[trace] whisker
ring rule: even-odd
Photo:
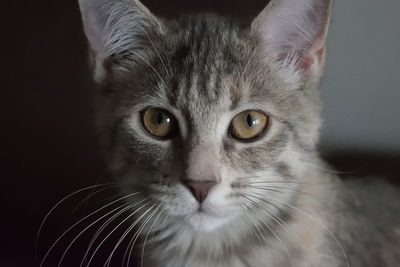
[[[304,182],[294,181],[276,180],[266,180],[264,181],[252,181],[247,183],[252,184],[263,184],[278,183],[291,184],[308,185],[313,185],[317,186],[322,185],[326,185],[330,183],[314,183]],[[255,178],[251,177],[253,178],[248,178],[249,180]],[[261,177],[260,177],[258,178],[263,178]]]
[[[52,245],[45,255],[40,264],[40,266],[42,266],[50,253],[63,237],[78,225],[82,222],[91,217],[99,212],[124,199],[140,194],[142,192],[136,192],[118,199],[100,208],[81,219],[65,231],[64,232]],[[97,223],[99,221],[106,216],[119,209],[117,208],[112,211],[109,212],[105,215],[100,218],[101,219],[96,220]],[[94,224],[95,223],[91,224],[94,225]]]
[[[146,242],[148,238],[150,233],[152,233],[153,227],[154,227],[156,222],[158,223],[158,220],[159,216],[163,213],[158,213],[158,214],[154,220],[154,221],[151,226],[145,237],[142,250],[141,261],[141,267],[143,267],[144,252],[145,250]],[[162,205],[160,204],[157,209]]]
[[[368,165],[366,164],[352,171],[340,171],[332,169],[324,168],[320,166],[312,164],[306,161],[302,164],[324,171],[328,173],[340,175],[349,175],[356,174],[363,170]]]
[[[131,184],[144,183],[141,181],[129,181],[125,182],[118,182],[99,184],[93,185],[88,187],[82,188],[71,193],[62,199],[54,205],[46,215],[42,221],[39,227],[38,232],[36,236],[35,247],[35,252],[36,258],[38,257],[38,253],[39,241],[41,233],[45,224],[52,213],[62,204],[69,199],[83,192],[101,187],[116,187],[120,185]],[[109,188],[104,188],[106,189],[102,189],[100,190],[105,190]]]
[[[130,246],[131,247],[128,256],[129,254],[127,262],[127,267],[129,267],[132,254],[134,246],[138,238],[145,227],[149,222],[156,212],[157,212],[161,205],[159,204],[156,209],[152,212],[140,227],[134,235],[135,239],[134,237],[133,241]],[[128,247],[129,249],[129,246]]]
[[[91,193],[78,203],[78,205],[71,211],[70,215],[72,218],[72,216],[84,203],[97,194],[98,194],[110,188],[108,187],[106,188],[101,189],[94,191],[96,192]]]
[[[127,262],[127,266],[129,266],[130,259],[132,254],[132,251],[134,247],[134,245],[141,232],[144,228],[150,219],[151,219],[161,206],[161,204],[160,203],[150,216],[146,219],[133,236],[131,240],[128,245],[124,255],[124,261],[127,256],[128,256]],[[163,199],[167,196],[164,196],[157,200],[157,202],[161,202],[159,201]],[[129,254],[127,254],[128,252],[129,249]]]
[[[166,224],[166,223],[169,218],[171,214],[171,212],[167,212],[166,216],[165,216],[163,221],[158,224],[157,227],[159,227],[159,226],[164,228],[163,230],[169,229],[167,228],[171,226]],[[149,241],[150,242],[152,242],[155,236],[155,231],[154,233],[153,231],[152,236]]]
[[[244,77],[246,73],[249,66],[250,66],[251,62],[254,58],[255,54],[255,52],[253,49],[250,55],[249,59],[244,68],[241,75],[241,81],[245,81],[246,80],[245,77]]]
[[[58,267],[60,267],[65,257],[70,249],[77,240],[89,229],[99,221],[105,217],[101,217],[100,220],[96,220],[96,221],[89,225],[80,232],[70,243],[64,252],[59,262]],[[117,217],[131,208],[130,204],[128,203],[126,203],[119,207],[115,210],[122,209],[119,211],[111,217],[111,219]],[[109,218],[106,222],[106,223],[110,221],[110,219]]]
[[[169,61],[169,65],[171,72],[170,74],[160,54],[153,41],[149,36],[143,29],[142,32],[147,38],[150,42],[154,50],[158,56],[167,74],[170,79],[172,75],[172,71],[170,62]],[[168,56],[167,59],[168,61]]]
[[[284,192],[274,189],[272,189],[268,187],[264,187],[260,186],[262,187],[253,186],[249,185],[250,188],[258,189],[267,191],[272,192],[278,193],[282,193]]]
[[[167,83],[165,81],[157,71],[152,64],[145,59],[145,58],[138,54],[136,54],[134,55],[138,57],[142,60],[151,68],[158,77],[163,83],[166,87],[168,87]]]
[[[262,232],[259,228],[257,224],[257,223],[252,220],[253,216],[249,216],[245,218],[250,218],[251,222],[251,223],[256,229],[259,234],[260,235],[256,235],[260,242],[263,243],[265,242],[265,238]],[[251,207],[249,207],[246,203],[242,203],[242,205],[244,205],[248,210],[252,211]]]
[[[256,203],[259,208],[263,210],[277,223],[289,233],[295,236],[299,244],[302,243],[301,239],[296,232],[291,231],[288,226],[287,223],[277,216],[274,215],[267,207],[263,206],[258,203]],[[281,208],[276,205],[265,200],[261,198],[257,197],[254,194],[250,195],[250,196],[267,204],[274,207],[279,210],[283,210]]]
[[[310,214],[306,212],[301,209],[294,206],[288,203],[281,201],[277,199],[266,196],[264,196],[264,197],[278,202],[295,210],[299,212],[312,220],[321,226],[335,241],[338,245],[340,249],[341,250],[345,260],[348,267],[350,267],[348,260],[347,255],[343,247],[338,239],[322,222]]]
[[[85,266],[83,265],[88,266],[88,264],[87,262],[89,253],[94,243],[103,230],[113,221],[118,217],[133,207],[129,206],[131,205],[127,205],[127,206],[116,214],[115,214],[110,218],[97,230],[95,234],[92,238],[86,251],[81,262],[80,267]]]
[[[311,194],[302,190],[291,188],[282,187],[276,186],[249,186],[252,188],[263,190],[276,192],[280,193],[284,193],[285,192],[274,190],[275,191],[269,189],[271,188],[275,188],[279,189],[292,191],[303,194],[312,198],[320,202],[322,202],[322,200]]]
[[[290,261],[292,266],[296,266],[294,263],[293,259],[290,254],[289,250],[285,244],[275,231],[263,220],[257,216],[257,213],[252,209],[254,216],[256,216],[259,220],[260,222],[266,226],[282,245]],[[257,204],[256,202],[250,199],[243,195],[243,197],[247,199],[253,206],[256,206]]]
[[[95,256],[98,251],[108,238],[128,220],[133,217],[133,216],[150,202],[147,202],[139,208],[137,209],[123,220],[111,231],[110,231],[107,235],[100,243],[96,248],[92,254],[86,266],[89,266],[90,264],[93,260]],[[148,197],[133,205],[132,205],[128,207],[128,210],[133,208],[134,207],[147,200],[150,197]]]
[[[55,204],[46,215],[42,221],[39,227],[39,229],[36,238],[35,247],[35,251],[36,259],[38,256],[38,250],[39,240],[41,233],[42,230],[45,224],[49,217],[54,211],[57,208],[64,202],[74,196],[77,195],[82,192],[96,188],[109,185],[114,183],[105,183],[107,184],[96,185],[83,188],[76,191],[68,195]]]
[[[87,249],[80,266],[83,266],[83,264],[87,258],[88,255],[94,243],[102,231],[114,220],[119,216],[125,212],[142,203],[148,199],[150,197],[146,197],[146,198],[138,202],[133,205],[130,205],[123,210],[114,215],[103,224],[95,234],[90,243]],[[105,237],[94,253],[95,254],[96,252],[101,246],[112,234],[116,229],[126,221],[126,219],[125,219]],[[131,216],[128,216],[129,219],[132,215],[132,213]],[[88,266],[88,264],[85,265]]]
[[[115,252],[125,238],[129,233],[149,211],[153,209],[153,207],[157,204],[155,204],[148,209],[138,218],[134,221],[132,225],[130,225],[128,229],[124,232],[117,242],[109,256],[103,266],[109,266],[110,263]],[[147,202],[144,206],[150,203],[151,202]]]

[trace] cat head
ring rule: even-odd
[[[94,78],[99,87],[99,105],[98,120],[113,176],[126,194],[135,194],[134,201],[148,205],[137,213],[149,217],[163,219],[170,234],[181,233],[178,238],[204,233],[222,234],[227,231],[238,232],[234,227],[240,225],[241,233],[249,233],[256,227],[273,221],[272,217],[286,210],[285,204],[296,198],[295,189],[310,167],[305,163],[314,157],[320,126],[320,106],[317,86],[322,75],[325,55],[325,43],[331,8],[331,0],[274,0],[248,25],[238,24],[228,19],[212,15],[198,15],[171,21],[157,18],[137,0],[80,0],[85,31],[92,51]]]

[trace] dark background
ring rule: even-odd
[[[87,47],[81,24],[77,1],[40,0],[42,1],[6,1],[1,17],[1,53],[1,74],[2,78],[0,103],[1,125],[0,173],[1,177],[0,202],[2,207],[0,221],[0,266],[36,266],[34,259],[35,236],[41,221],[54,204],[70,193],[84,187],[94,184],[103,176],[105,168],[99,154],[93,124],[92,98],[94,93],[87,64]],[[341,151],[333,150],[324,153],[324,157],[340,170],[358,175],[380,173],[395,183],[400,158],[399,154],[378,153],[366,150],[347,151],[341,147]],[[240,0],[212,1],[165,1],[149,0],[144,2],[154,13],[166,16],[172,16],[189,11],[213,11],[222,14],[245,18],[253,17],[267,4],[265,0],[253,0],[245,5]],[[59,234],[64,222],[63,214],[68,213],[77,203],[66,203],[44,229],[41,239],[44,247]],[[46,249],[39,246],[41,253]]]

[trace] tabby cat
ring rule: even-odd
[[[175,20],[159,19],[137,0],[79,0],[86,35],[90,44],[94,78],[98,86],[98,126],[110,170],[124,197],[129,216],[115,220],[127,220],[131,223],[114,247],[119,247],[124,240],[129,240],[127,265],[133,262],[139,266],[180,267],[298,266],[309,267],[350,266],[400,266],[400,233],[398,191],[381,183],[369,186],[364,182],[342,182],[320,159],[316,149],[321,125],[319,87],[325,60],[325,46],[332,7],[332,0],[272,0],[251,23],[242,24],[230,19],[210,14],[185,16]]]

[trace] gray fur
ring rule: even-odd
[[[95,78],[99,85],[98,118],[99,129],[112,173],[124,193],[142,192],[132,201],[151,200],[146,208],[136,213],[145,217],[141,240],[133,256],[138,260],[144,251],[143,265],[148,266],[308,266],[394,266],[399,263],[399,218],[387,218],[379,223],[371,219],[387,215],[375,213],[385,202],[373,207],[374,214],[363,210],[369,199],[359,185],[344,184],[335,176],[327,172],[316,151],[321,122],[319,94],[317,88],[323,72],[325,39],[329,22],[331,0],[273,0],[251,25],[242,25],[228,19],[209,14],[184,17],[175,21],[166,21],[155,17],[136,0],[80,0],[85,28],[94,56]],[[227,135],[230,122],[239,113],[248,109],[261,110],[270,116],[270,124],[264,137],[252,143],[240,143]],[[179,136],[167,142],[149,137],[141,125],[140,112],[147,107],[159,107],[167,110],[177,118],[180,129]],[[182,183],[187,177],[218,176],[222,181],[211,192],[203,206],[209,215],[201,217],[196,211],[199,205]],[[140,246],[146,240],[145,250]]]

